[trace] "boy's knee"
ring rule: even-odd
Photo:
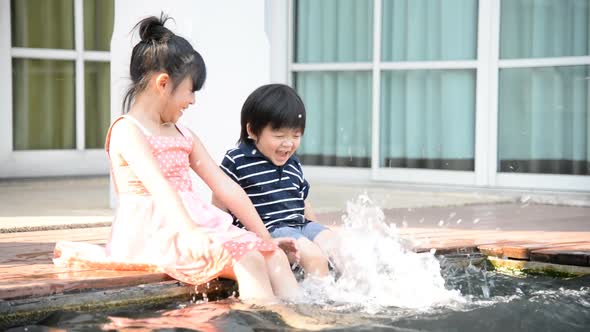
[[[305,250],[301,252],[301,259],[303,265],[311,265],[318,266],[328,264],[328,260],[326,256],[319,247],[310,247]]]

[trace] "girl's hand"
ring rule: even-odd
[[[290,238],[282,237],[278,237],[280,238],[274,238],[273,237],[272,242],[280,248],[287,254],[291,254],[295,257],[298,262],[300,258],[300,257],[296,242],[294,239]]]
[[[178,234],[177,243],[178,248],[183,256],[186,256],[194,260],[204,260],[207,262],[214,259],[212,249],[213,242],[211,238],[199,229],[196,227],[189,227],[180,234]]]

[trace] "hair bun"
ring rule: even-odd
[[[162,13],[159,19],[154,16],[148,17],[140,21],[136,26],[139,26],[139,34],[142,41],[147,42],[145,41],[165,42],[172,36],[172,32],[164,26],[169,17]]]

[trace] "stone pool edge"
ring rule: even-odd
[[[203,298],[203,294],[210,299],[229,297],[236,289],[235,282],[225,279],[215,279],[208,283],[197,287],[181,283],[177,281],[167,281],[113,289],[98,289],[90,291],[65,293],[45,296],[6,300],[0,300],[0,330],[25,324],[33,324],[42,320],[59,311],[79,311],[83,312],[102,311],[108,311],[131,306],[143,306],[167,303],[177,300],[187,301]]]

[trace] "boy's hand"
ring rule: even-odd
[[[277,238],[273,238],[273,242],[287,254],[291,254],[295,257],[298,262],[300,258],[300,257],[298,249],[295,240],[291,238],[281,237]]]

